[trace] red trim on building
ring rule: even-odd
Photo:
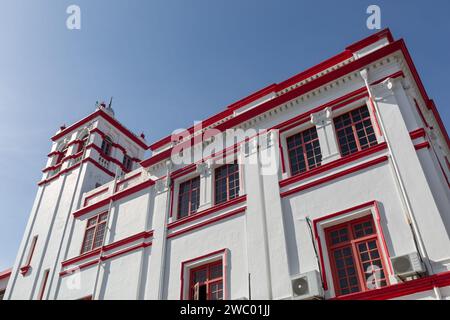
[[[184,218],[179,219],[173,222],[168,224],[167,229],[169,230],[181,225],[185,224],[216,212],[246,201],[247,196],[243,194],[243,196],[238,197],[223,203],[221,203],[210,208],[200,211],[199,211]]]
[[[137,145],[146,150],[148,148],[147,144],[129,130],[126,128],[115,119],[109,115],[104,111],[102,109],[98,109],[93,113],[83,119],[68,127],[63,130],[52,137],[50,140],[55,141],[59,139],[69,133],[99,116],[106,120],[108,122],[126,136]]]
[[[426,291],[432,290],[436,287],[438,288],[450,286],[450,271],[448,271],[433,275],[392,285],[378,289],[343,296],[332,299],[335,300],[383,300],[392,299]]]
[[[78,262],[83,261],[89,258],[99,256],[99,257],[93,260],[86,263],[70,269],[66,270],[60,272],[60,276],[63,276],[69,274],[78,269],[83,269],[98,263],[98,262],[107,260],[122,255],[140,248],[145,248],[152,245],[152,242],[145,242],[146,239],[153,237],[153,230],[148,231],[144,231],[139,233],[122,239],[94,250],[70,259],[66,260],[61,263],[62,267],[66,267],[74,264]],[[101,256],[102,252],[106,252],[111,250],[134,242],[139,240],[144,240],[144,242],[136,245],[105,256]]]
[[[286,197],[313,187],[326,183],[345,176],[358,171],[371,167],[384,162],[388,160],[388,156],[383,156],[378,158],[377,158],[355,166],[350,168],[331,175],[325,177],[305,184],[284,192],[280,193],[280,197]]]
[[[294,183],[327,171],[337,168],[354,161],[387,149],[387,143],[381,143],[377,145],[363,150],[362,150],[341,158],[337,159],[333,161],[312,169],[303,173],[298,174],[280,181],[279,184],[281,188],[285,187]]]
[[[12,268],[11,268],[0,272],[0,280],[2,280],[9,277],[10,276],[12,272]]]
[[[426,132],[424,128],[420,128],[415,130],[409,133],[412,140],[419,139],[417,138],[422,138],[426,137]]]
[[[346,50],[348,50],[354,53],[386,37],[389,42],[390,43],[394,42],[394,40],[392,34],[388,28],[386,28],[372,35],[354,43],[353,44],[346,47]]]
[[[137,185],[136,185],[129,188],[116,193],[98,202],[73,212],[74,218],[78,218],[87,213],[100,208],[107,205],[111,200],[116,201],[120,199],[131,195],[142,190],[154,185],[156,182],[150,179]]]
[[[209,225],[236,215],[246,211],[246,207],[242,207],[222,215],[213,218],[205,221],[180,230],[169,234],[166,238],[173,238],[192,231],[199,228]]]
[[[386,259],[389,260],[388,266],[392,274],[392,266],[390,260],[390,254],[387,247],[383,231],[380,223],[381,219],[380,213],[377,201],[374,200],[349,208],[330,214],[328,214],[313,220],[313,231],[317,244],[319,253],[319,257],[321,268],[322,278],[324,289],[328,291],[328,283],[325,270],[325,265],[321,239],[319,235],[318,228],[318,223],[327,220],[352,212],[362,209],[367,208],[374,208],[375,214],[375,220],[377,224],[379,231],[378,235],[382,243],[383,248],[387,256]]]
[[[420,143],[416,145],[414,145],[414,147],[417,151],[418,150],[425,148],[428,148],[426,149],[430,148],[430,145],[428,141]]]
[[[184,272],[187,264],[204,259],[211,257],[216,256],[222,255],[222,261],[224,269],[223,271],[224,283],[224,299],[229,296],[226,294],[228,293],[225,288],[226,288],[227,276],[226,278],[227,273],[227,269],[228,264],[226,260],[228,259],[227,252],[228,251],[226,248],[219,250],[191,259],[182,262],[181,264],[180,281],[181,279],[180,292],[180,300],[184,300],[184,287],[185,283],[184,278]]]

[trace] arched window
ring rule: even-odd
[[[77,153],[83,151],[85,148],[88,142],[89,135],[87,134],[89,133],[84,133],[86,134],[83,134],[81,138],[78,146],[78,149]]]
[[[57,165],[61,163],[64,158],[65,158],[67,154],[68,146],[67,144],[64,144],[59,153],[55,164]]]
[[[103,140],[102,144],[101,149],[103,153],[109,156],[111,152],[113,144],[113,143],[110,137],[106,136]]]

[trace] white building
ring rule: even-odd
[[[394,40],[389,30],[384,30],[348,47],[341,53],[281,83],[271,85],[229,106],[222,112],[189,129],[176,145],[170,135],[148,147],[144,139],[133,134],[115,119],[111,108],[101,104],[94,113],[57,133],[52,139],[53,143],[21,245],[6,288],[5,299],[300,299],[308,298],[341,299],[450,299],[450,140],[432,100],[428,97],[403,40]],[[229,129],[240,129],[236,141],[220,150],[211,148],[219,141],[200,135]],[[173,159],[183,147],[185,157],[192,149],[197,158],[194,163],[178,164]],[[149,148],[153,156],[144,160],[144,152]],[[229,164],[219,163],[224,156]]]

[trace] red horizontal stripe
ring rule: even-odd
[[[283,180],[279,182],[280,187],[285,187],[289,185],[294,183],[316,175],[339,167],[354,161],[381,151],[387,149],[387,143],[382,143],[377,145],[344,157],[338,159],[310,170],[301,174],[299,174]]]
[[[230,200],[226,202],[198,212],[189,216],[175,221],[169,224],[168,225],[167,227],[169,230],[181,225],[185,224],[218,211],[223,210],[232,206],[246,201],[246,195],[244,195],[237,198]]]
[[[228,218],[243,212],[246,210],[246,207],[242,207],[230,212],[208,220],[198,224],[189,227],[176,232],[172,233],[167,236],[167,238],[173,238],[192,231],[199,228],[209,225]]]
[[[444,287],[450,285],[450,271],[445,272],[421,278],[400,283],[377,289],[356,293],[334,298],[333,300],[383,300],[392,299],[425,291],[432,290],[436,287]]]
[[[382,156],[382,157],[375,159],[353,167],[320,179],[311,182],[281,193],[280,196],[283,197],[289,196],[291,195],[322,184],[332,181],[336,179],[347,175],[370,167],[389,160],[387,156]]]

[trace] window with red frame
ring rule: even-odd
[[[91,251],[98,248],[103,245],[103,240],[105,235],[107,219],[108,213],[106,212],[91,218],[87,221],[87,225],[82,246],[81,254]]]
[[[287,138],[287,143],[290,167],[292,176],[293,175],[307,171],[318,166],[320,166],[322,158],[321,151],[316,129],[315,127],[309,129],[293,135]]]
[[[56,163],[56,165],[61,163],[66,156],[67,155],[68,147],[67,145],[64,145],[60,152],[59,151],[58,155],[55,165]]]
[[[239,165],[236,163],[224,165],[215,169],[215,204],[219,204],[238,197],[239,193]]]
[[[109,156],[111,152],[113,144],[111,138],[110,139],[107,135],[103,140],[102,142],[101,149],[104,154]]]
[[[77,153],[83,151],[85,148],[87,144],[89,136],[90,135],[86,134],[80,139],[79,145],[78,143],[78,148]]]
[[[131,171],[132,167],[132,160],[130,156],[126,155],[124,155],[123,160],[123,164],[125,169],[129,171]]]
[[[196,212],[199,206],[200,194],[200,179],[201,178],[197,177],[184,182],[179,185],[178,204],[178,218],[182,218],[187,216]]]
[[[344,156],[366,149],[377,144],[377,139],[372,124],[367,106],[364,106],[334,118],[334,123],[340,149],[341,155]]]
[[[385,272],[384,262],[375,226],[371,215],[362,218],[325,229],[328,251],[330,259],[335,291],[337,296],[380,288],[388,285],[388,279]]]
[[[190,300],[223,300],[223,267],[222,260],[220,260],[190,270]]]

